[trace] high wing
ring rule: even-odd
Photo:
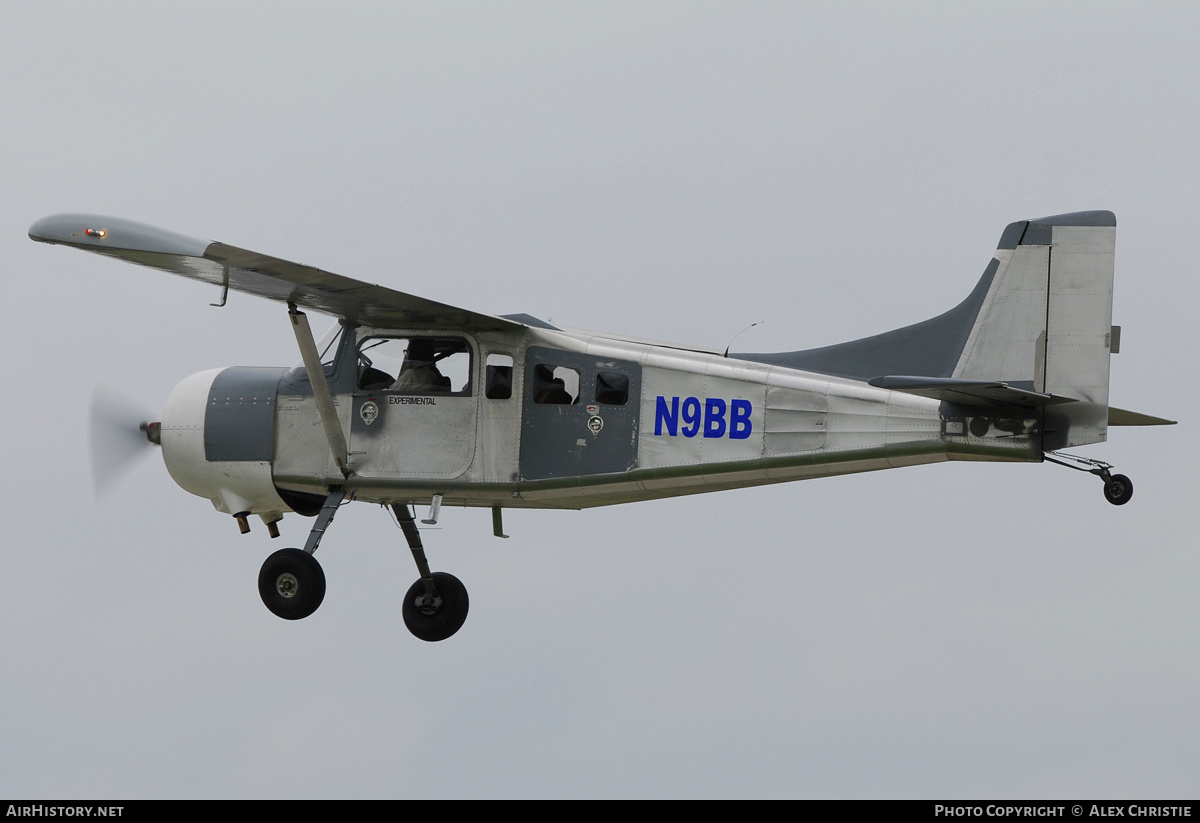
[[[360,325],[387,327],[419,326],[453,329],[495,330],[524,327],[522,322],[466,310],[223,243],[194,238],[130,220],[90,214],[60,214],[43,218],[32,225],[28,235],[35,241],[68,246],[167,271],[224,288],[236,290],[342,318]]]

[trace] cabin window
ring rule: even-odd
[[[538,404],[559,405],[572,405],[577,403],[579,395],[579,371],[567,367],[548,364],[539,364],[534,368],[533,383],[534,402]]]
[[[513,359],[510,355],[492,353],[488,355],[486,363],[485,396],[489,399],[499,400],[511,398],[512,392],[513,368]]]
[[[470,395],[471,391],[470,379],[471,371],[470,347],[463,338],[417,337],[406,338],[372,337],[361,341],[358,353],[358,389],[365,391],[378,391],[389,390],[412,394]]]
[[[629,390],[629,379],[627,375],[611,372],[598,372],[596,380],[596,401],[601,404],[614,405],[624,405],[628,402]]]

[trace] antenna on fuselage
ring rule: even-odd
[[[744,328],[736,334],[731,339],[724,352],[723,357],[727,358],[732,344],[737,338],[739,336],[749,329],[766,322],[764,321],[766,320],[753,323]]]

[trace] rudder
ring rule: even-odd
[[[1046,450],[1105,441],[1107,432],[1109,368],[1116,217],[1109,211],[1089,211],[1055,216],[1009,225],[994,258],[1000,263],[954,371],[955,379],[1000,381],[1075,401],[1047,406],[1043,430]]]

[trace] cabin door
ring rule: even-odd
[[[520,464],[522,479],[533,480],[626,472],[636,467],[640,401],[641,366],[631,361],[612,360],[540,347],[531,347],[526,359]]]
[[[357,380],[352,402],[350,450],[355,471],[364,476],[446,479],[460,477],[471,465],[475,452],[478,399],[473,377],[478,358],[471,341],[461,337],[434,337],[413,335],[407,337],[369,336],[360,341]]]

